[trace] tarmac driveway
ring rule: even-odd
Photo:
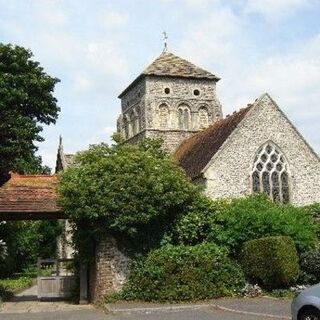
[[[83,310],[49,312],[23,313],[0,313],[1,320],[199,320],[197,319],[206,320],[269,320],[273,318],[268,317],[240,314],[220,310],[216,310],[208,308],[202,308],[204,309],[192,310],[166,311],[142,312],[125,313],[113,315],[104,313],[93,309]]]
[[[243,299],[220,299],[198,304],[153,304],[119,303],[107,305],[108,311],[96,309],[92,306],[82,306],[74,305],[63,302],[38,302],[34,295],[36,288],[31,288],[18,296],[11,302],[4,303],[0,307],[0,319],[3,320],[197,320],[245,320],[290,319],[290,301],[267,298]]]

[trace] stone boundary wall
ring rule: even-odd
[[[100,301],[106,294],[120,291],[127,278],[130,260],[127,256],[120,251],[114,238],[109,236],[98,243],[95,250],[95,259],[89,269],[89,289],[90,301],[93,303]]]

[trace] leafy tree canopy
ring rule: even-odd
[[[5,45],[0,43],[0,138],[0,176],[2,176],[10,170],[25,171],[36,171],[37,166],[42,170],[40,158],[35,156],[34,153],[37,149],[34,143],[44,141],[40,134],[43,128],[40,124],[50,125],[56,121],[60,109],[57,105],[57,100],[53,95],[54,88],[59,79],[53,78],[46,73],[38,62],[32,60],[33,55],[31,51],[19,46],[14,46],[10,44]]]
[[[37,262],[37,257],[48,258],[53,258],[56,254],[56,238],[61,232],[61,227],[58,221],[8,221],[5,223],[0,225],[0,239],[2,239],[6,247],[6,253],[2,260],[0,257],[0,278],[12,275],[14,273],[21,272],[26,268],[34,268]]]
[[[67,216],[73,219],[87,219],[86,229],[88,231],[90,222],[95,221],[95,226],[104,231],[109,231],[126,236],[140,245],[149,244],[161,238],[170,222],[190,205],[199,194],[199,190],[188,180],[180,167],[162,150],[160,141],[147,139],[137,145],[125,144],[119,141],[113,146],[103,144],[91,146],[89,150],[78,154],[76,158],[76,165],[61,174],[59,189],[61,196],[61,205]]]

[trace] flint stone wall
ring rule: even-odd
[[[109,236],[96,245],[95,256],[95,260],[92,264],[89,271],[89,289],[91,302],[95,303],[99,301],[107,294],[120,291],[126,280],[128,275],[130,259],[122,252],[119,249],[116,241],[113,237]]]
[[[263,99],[246,115],[246,117],[235,130],[216,154],[211,161],[204,172],[205,184],[205,193],[210,197],[214,199],[239,197],[247,195],[252,193],[252,182],[251,177],[255,156],[259,148],[265,143],[269,141],[277,145],[286,158],[289,169],[290,202],[295,205],[301,206],[311,204],[315,202],[320,202],[320,162],[318,157],[292,125],[283,113],[266,94]]]

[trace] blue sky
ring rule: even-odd
[[[320,110],[320,0],[109,0],[0,0],[0,41],[26,46],[32,50],[36,58],[50,75],[60,78],[61,82],[57,85],[55,93],[62,111],[56,125],[44,128],[45,142],[41,143],[39,151],[45,163],[54,168],[59,134],[64,138],[65,151],[71,153],[88,148],[89,144],[110,141],[110,135],[115,131],[116,119],[120,111],[120,102],[116,97],[147,65],[161,53],[163,45],[161,33],[165,30],[168,34],[170,51],[218,75],[222,79],[218,84],[218,93],[225,115],[252,102],[264,92],[269,92],[315,150],[320,153],[320,136],[319,132]]]

